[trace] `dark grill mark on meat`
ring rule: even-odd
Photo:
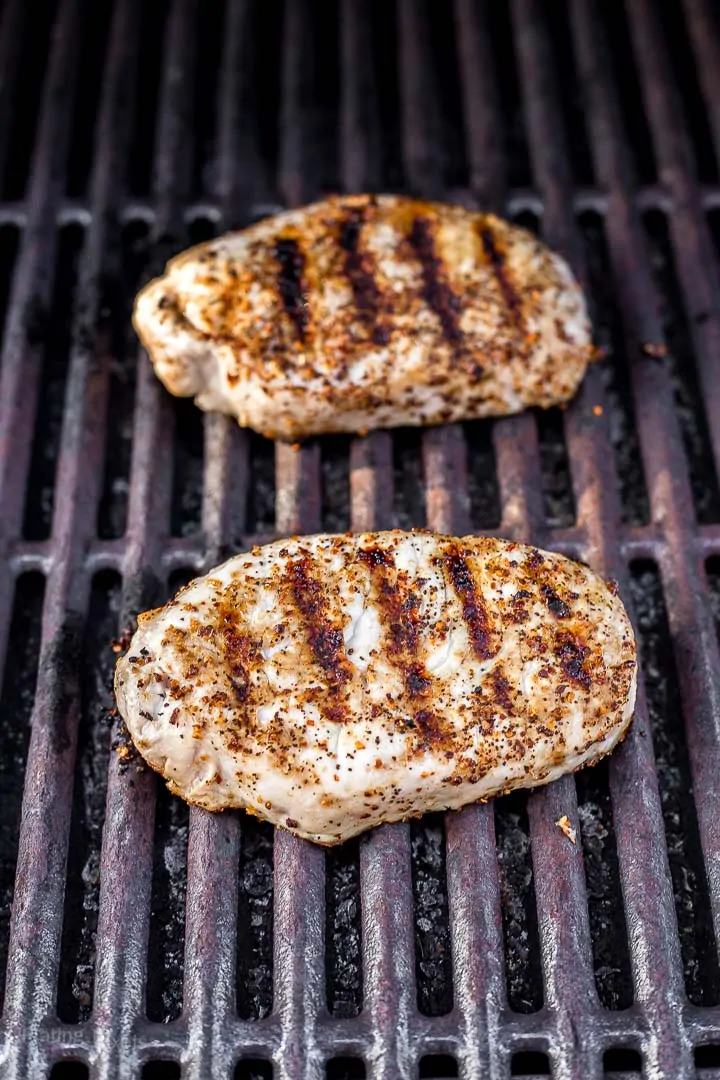
[[[480,660],[486,660],[492,657],[498,649],[494,644],[492,629],[487,612],[477,591],[474,579],[465,558],[457,547],[450,545],[446,559],[441,560],[446,565],[454,589],[461,603],[462,612],[475,653]]]
[[[471,358],[466,357],[464,336],[459,325],[459,317],[462,307],[461,301],[448,284],[442,259],[438,255],[435,250],[434,241],[430,222],[426,218],[416,217],[413,222],[409,237],[410,244],[421,265],[423,278],[422,298],[428,304],[438,317],[444,338],[454,347],[456,358],[464,361],[474,379],[482,375],[482,367]]]
[[[375,344],[386,344],[390,336],[389,328],[382,321],[378,321],[382,303],[382,295],[374,279],[372,262],[369,256],[359,251],[360,234],[366,215],[366,208],[351,208],[340,226],[339,243],[345,254],[344,271],[352,287],[355,304],[360,317],[370,330],[372,339]]]
[[[329,615],[327,599],[319,573],[312,559],[306,556],[289,565],[287,572],[291,586],[295,606],[304,622],[305,632],[315,658],[333,685],[337,686],[347,681],[351,675],[349,663],[344,653],[344,640],[341,627],[334,624]]]
[[[590,648],[581,645],[571,634],[558,634],[556,641],[556,651],[562,667],[567,677],[585,689],[589,689],[591,685],[591,676],[586,666],[586,662],[590,654]]]
[[[245,634],[238,630],[235,621],[234,615],[227,611],[221,614],[222,624],[221,631],[230,685],[237,703],[246,707],[251,690],[250,677],[250,670],[253,664],[258,658],[258,650],[256,644]]]
[[[422,622],[420,616],[421,596],[413,591],[409,575],[397,571],[391,554],[378,548],[369,548],[358,553],[359,559],[367,564],[371,570],[375,587],[375,596],[387,637],[388,656],[401,672],[408,695],[414,698],[427,694],[432,685],[432,680],[424,666],[417,658]]]
[[[504,672],[502,665],[498,665],[493,671],[490,677],[494,699],[497,706],[508,714],[512,714],[514,710],[514,706],[511,694],[511,685]]]
[[[549,610],[556,618],[571,618],[571,611],[569,607],[558,595],[552,587],[545,585],[540,589]]]
[[[308,319],[307,303],[304,295],[303,278],[305,259],[297,241],[293,238],[281,237],[275,243],[275,257],[279,265],[277,285],[285,310],[292,322],[299,340],[305,341]]]
[[[445,726],[437,715],[430,710],[424,709],[414,714],[414,725],[418,730],[418,741],[421,749],[428,750],[432,748],[437,750],[443,742],[447,742],[448,737]]]
[[[517,330],[523,330],[524,326],[520,299],[508,274],[504,256],[497,244],[492,231],[487,225],[479,228],[479,234],[487,262],[494,275],[509,313],[510,320]]]

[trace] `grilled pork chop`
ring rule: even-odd
[[[488,214],[401,197],[356,195],[330,198],[312,206],[285,213],[194,248],[172,259],[161,277],[149,283],[137,297],[133,322],[162,382],[174,395],[194,396],[201,409],[224,411],[267,437],[294,440],[325,432],[355,432],[399,425],[420,425],[515,413],[535,404],[546,408],[570,400],[581,381],[591,354],[590,329],[583,296],[566,263],[528,232]]]
[[[117,664],[115,685],[119,709],[141,754],[185,800],[211,810],[239,806],[316,843],[335,844],[378,824],[429,811],[453,808],[515,788],[540,785],[600,758],[614,747],[631,721],[636,688],[636,649],[629,619],[615,591],[585,567],[563,557],[501,540],[393,531],[351,536],[323,535],[277,542],[238,556],[183,589],[166,607],[142,615],[128,653]]]

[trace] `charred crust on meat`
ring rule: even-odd
[[[555,590],[550,585],[543,585],[540,589],[549,611],[557,618],[562,619],[570,618],[572,614],[568,605],[560,598]]]
[[[502,665],[498,664],[491,673],[490,678],[493,694],[495,704],[509,715],[514,712],[514,704],[511,694],[512,686],[506,676]]]
[[[588,669],[588,662],[590,655],[590,649],[579,642],[569,633],[557,634],[556,641],[556,654],[563,670],[569,679],[587,690],[591,687],[591,675]]]
[[[279,267],[277,286],[284,308],[294,327],[298,338],[301,342],[305,340],[308,326],[308,312],[303,278],[305,267],[305,257],[296,238],[284,236],[277,239],[275,243],[274,254]]]
[[[449,545],[445,558],[440,560],[446,568],[451,582],[461,604],[462,613],[475,654],[482,660],[490,659],[497,651],[497,645],[494,641],[492,626],[486,609],[478,593],[476,583],[468,564],[460,548],[455,545]]]
[[[387,344],[391,335],[391,330],[385,322],[377,320],[382,308],[382,295],[374,277],[374,269],[371,257],[359,249],[362,228],[367,218],[368,206],[360,206],[346,209],[346,216],[340,221],[339,242],[344,254],[344,272],[351,285],[356,308],[361,320],[369,326],[372,341],[378,345]]]
[[[521,301],[509,276],[504,253],[498,244],[496,236],[486,222],[478,228],[478,232],[487,263],[493,274],[500,290],[512,324],[517,330],[524,331],[524,324]]]

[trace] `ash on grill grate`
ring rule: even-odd
[[[451,1011],[453,1003],[452,964],[448,918],[448,899],[447,895],[445,838],[442,815],[431,814],[411,823],[411,858],[414,905],[417,999],[420,1012],[429,1016],[441,1016]]]
[[[16,584],[0,700],[0,843],[0,1016],[4,998],[10,912],[13,895],[22,792],[39,655],[42,610],[44,594],[44,578],[39,574],[26,574],[19,578]]]
[[[106,791],[108,752],[110,740],[111,712],[114,708],[112,685],[116,655],[110,645],[117,632],[121,597],[120,576],[110,572],[104,572],[94,577],[81,659],[81,711],[68,859],[57,1005],[59,1018],[68,1024],[87,1019],[91,1011],[95,964],[95,938],[98,914],[100,878],[100,855]]]
[[[592,768],[581,770],[576,776],[580,830],[587,887],[589,920],[596,988],[602,1005],[609,1009],[625,1009],[633,1003],[633,991],[625,916],[620,881],[608,780],[608,767],[605,761]]]
[[[270,1013],[273,1003],[273,893],[274,831],[268,823],[242,815],[240,822],[241,836],[239,879],[237,948],[237,978],[236,982],[237,1012],[242,1019],[261,1019]]]
[[[687,753],[677,675],[660,576],[654,563],[640,562],[632,565],[630,590],[636,617],[640,652],[656,759],[682,955],[686,991],[691,1003],[704,1006],[717,1004],[720,999],[720,972],[716,942],[712,924],[707,882],[700,844],[692,781]]]
[[[527,812],[527,793],[516,792],[495,802],[495,822],[500,879],[504,947],[508,1003],[515,1012],[527,1013],[539,1010],[543,1003],[543,991],[535,895],[530,847],[530,836]]]
[[[338,847],[329,849],[326,854],[326,991],[329,1011],[333,1016],[350,1017],[358,1015],[362,1007],[362,967],[361,942],[359,843],[355,839]]]

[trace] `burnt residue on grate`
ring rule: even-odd
[[[72,319],[79,258],[83,241],[83,231],[78,225],[65,227],[60,233],[55,270],[55,281],[50,311],[47,318],[38,319],[36,311],[32,313],[27,328],[28,340],[43,346],[43,357],[37,413],[25,507],[23,534],[27,540],[46,540],[50,533],[53,510],[55,476],[63,418],[65,388],[69,365]]]
[[[241,835],[239,869],[236,987],[237,1012],[242,1019],[262,1019],[270,1013],[273,1003],[273,918],[274,830],[269,824],[241,814],[240,823]]]
[[[453,1003],[452,964],[450,941],[446,876],[446,848],[442,814],[431,814],[411,823],[411,856],[416,964],[417,1001],[419,1012],[429,1016],[441,1016],[451,1011]]]
[[[421,446],[421,432],[417,429],[400,429],[393,432],[394,507],[393,518],[393,526],[401,529],[424,528],[426,524],[425,498]]]
[[[328,850],[325,857],[326,877],[326,992],[329,1013],[338,1017],[355,1017],[362,1009],[362,963],[361,944],[359,843],[356,839]]]
[[[679,289],[670,242],[667,220],[659,211],[645,215],[644,222],[651,250],[651,266],[661,300],[661,315],[669,352],[667,360],[673,384],[676,408],[687,457],[696,516],[700,523],[720,522],[720,489],[713,461],[712,449],[698,381],[690,332]]]
[[[470,517],[473,528],[481,531],[499,526],[501,515],[501,507],[496,458],[492,435],[492,423],[488,419],[463,423],[467,452],[468,491],[470,507]]]
[[[609,411],[610,433],[613,447],[623,521],[635,525],[646,525],[650,519],[649,503],[635,423],[635,411],[629,376],[629,358],[626,352],[617,300],[617,284],[613,279],[602,220],[599,215],[588,213],[580,217],[580,230],[584,242],[589,280],[593,303],[593,320],[595,341],[602,351],[603,359],[599,366]]]
[[[4,997],[10,914],[13,893],[24,774],[39,657],[42,609],[44,593],[44,578],[38,573],[20,576],[16,584],[0,700],[0,854],[0,1014]]]
[[[527,1013],[539,1010],[543,1003],[543,991],[536,903],[533,876],[526,792],[516,792],[495,801],[495,823],[500,882],[507,993],[509,1006],[516,1012]]]
[[[720,971],[710,909],[707,880],[702,858],[692,780],[685,739],[682,710],[677,674],[660,575],[653,562],[637,562],[631,568],[630,591],[636,617],[640,653],[657,768],[682,955],[686,992],[693,1005],[717,1005],[720,1000]]]
[[[81,709],[65,896],[65,904],[57,1002],[58,1018],[71,1024],[87,1019],[91,1011],[95,964],[95,937],[99,908],[100,856],[105,802],[110,732],[114,707],[113,676],[117,656],[111,645],[118,629],[121,594],[120,576],[104,571],[93,580],[81,661]]]
[[[323,531],[334,532],[346,532],[350,526],[349,458],[350,448],[350,437],[338,435],[324,438],[321,445],[322,520]]]
[[[133,222],[122,231],[119,280],[108,280],[101,302],[101,316],[107,327],[111,353],[109,399],[106,426],[103,486],[98,511],[98,534],[103,540],[123,536],[126,527],[132,447],[137,360],[139,344],[130,321],[133,298],[146,269],[149,252],[149,230],[144,222]]]
[[[187,882],[188,806],[183,800],[170,794],[162,781],[158,777],[155,831],[146,995],[147,1016],[150,1020],[165,1023],[178,1017],[182,1007],[184,972],[185,907]]]
[[[587,889],[589,920],[596,988],[602,1005],[608,1009],[624,1009],[632,1004],[633,992],[628,943],[609,788],[607,762],[601,762],[597,766],[579,771],[576,776],[581,840]]]

